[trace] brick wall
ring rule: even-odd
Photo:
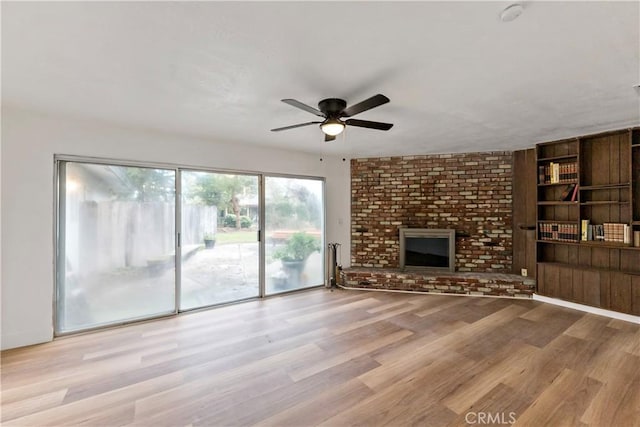
[[[497,272],[510,272],[512,259],[512,152],[490,152],[486,153],[472,153],[357,159],[351,160],[351,232],[352,236],[351,263],[352,267],[374,267],[397,268],[399,264],[399,226],[415,228],[453,228],[461,236],[456,239],[456,271]]]

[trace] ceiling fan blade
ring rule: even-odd
[[[384,104],[390,101],[387,97],[381,94],[377,94],[357,104],[351,106],[343,110],[340,116],[343,117],[351,117],[355,115]]]
[[[281,101],[287,104],[303,110],[311,113],[316,115],[320,117],[325,117],[325,115],[320,111],[315,108],[314,108],[294,99],[282,99]]]
[[[308,122],[300,124],[292,125],[278,128],[272,129],[270,130],[275,132],[285,130],[301,127],[307,126],[309,125],[323,123],[319,121],[311,121],[313,122]]]
[[[349,119],[344,122],[348,125],[367,128],[386,131],[392,128],[394,124],[378,122],[363,120],[353,119]]]
[[[327,142],[334,141],[336,138],[336,136],[329,135],[325,134],[325,142]]]

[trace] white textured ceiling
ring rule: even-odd
[[[508,2],[275,2],[2,3],[2,104],[108,121],[122,125],[200,136],[219,141],[266,145],[310,152],[339,154],[350,157],[519,149],[538,142],[640,124],[640,94],[631,87],[640,82],[640,2],[524,2],[525,13],[512,23],[502,23],[498,16]],[[353,104],[377,93],[388,95],[392,102],[357,116],[361,119],[387,121],[396,124],[389,132],[350,128],[332,144],[324,144],[321,131],[315,126],[274,133],[268,129],[312,120],[316,117],[278,101],[282,98],[294,98],[315,107],[321,98],[340,97]]]

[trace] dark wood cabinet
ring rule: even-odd
[[[537,189],[537,292],[542,295],[630,314],[640,314],[640,247],[633,247],[633,231],[640,231],[640,129],[636,128],[540,144],[536,145]]]

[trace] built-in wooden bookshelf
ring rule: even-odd
[[[538,172],[537,199],[537,292],[543,295],[621,312],[640,315],[640,247],[633,247],[633,231],[640,231],[640,128],[629,129],[539,144],[535,147]],[[606,223],[607,240],[597,240]],[[611,241],[611,239],[624,239],[623,232],[625,224],[628,230],[626,241]],[[584,240],[590,228],[592,240]],[[585,220],[592,227],[586,227]]]

